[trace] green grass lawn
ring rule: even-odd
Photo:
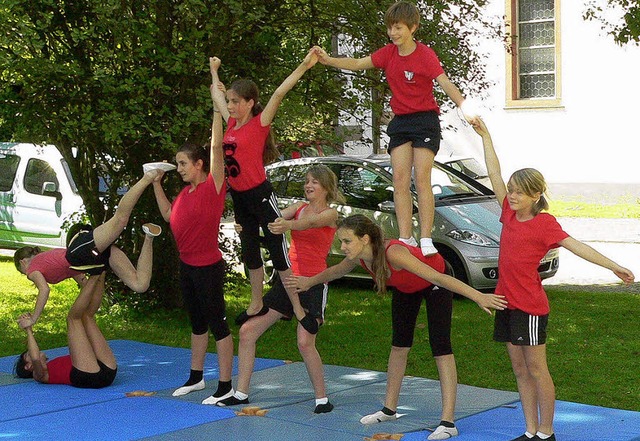
[[[640,387],[638,380],[638,361],[640,357],[640,327],[637,322],[640,300],[637,284],[631,287],[571,287],[548,289],[553,312],[550,318],[548,350],[549,365],[556,385],[558,399],[616,408],[638,410]],[[382,297],[375,294],[368,284],[339,282],[331,286],[326,314],[327,319],[318,336],[318,347],[325,363],[385,371],[390,345],[390,296]],[[456,299],[454,309],[453,342],[458,365],[460,384],[515,391],[515,382],[504,346],[492,341],[492,318],[467,299]],[[108,339],[126,339],[186,348],[190,346],[190,327],[185,313],[181,310],[135,311],[117,305],[103,308],[97,320]],[[25,337],[14,320],[20,312],[33,310],[36,290],[25,277],[18,274],[9,258],[0,258],[0,326],[3,330],[0,342],[0,356],[16,354],[24,350]],[[35,330],[42,348],[66,346],[65,315],[78,292],[75,283],[67,281],[53,287],[48,305]],[[277,324],[263,336],[258,345],[258,357],[301,361],[295,339],[295,323],[283,321]],[[429,349],[425,313],[420,316],[416,336],[406,375],[430,378],[438,378]],[[234,317],[249,301],[249,287],[242,287],[240,295],[228,295],[228,317]],[[237,342],[237,327],[233,324],[232,331]]]

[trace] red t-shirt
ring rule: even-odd
[[[170,219],[170,226],[176,241],[181,260],[188,265],[197,266],[204,266],[211,265],[219,261],[222,257],[218,244],[218,237],[220,221],[224,208],[226,189],[224,185],[218,195],[213,178],[210,173],[206,180],[198,185],[191,193],[191,185],[187,186],[181,191],[172,204]]]
[[[436,53],[423,43],[416,42],[416,49],[410,54],[406,56],[400,56],[397,46],[390,43],[370,55],[375,68],[383,69],[392,93],[390,104],[393,114],[400,115],[428,111],[435,111],[439,113],[439,107],[435,100],[433,93],[433,81],[444,72]]]
[[[334,235],[337,228],[327,226],[319,228],[314,228],[303,230],[292,230],[291,235],[292,239],[289,254],[292,272],[296,275],[311,277],[323,271],[327,268],[326,259],[333,241]],[[304,204],[295,212],[294,219],[298,219],[300,214],[309,204]]]
[[[69,268],[70,265],[66,258],[66,249],[53,249],[35,255],[30,262],[26,272],[27,276],[36,271],[41,272],[48,284],[56,284],[66,279],[71,278],[81,273],[80,272]]]
[[[432,286],[432,283],[413,273],[404,269],[398,270],[393,268],[387,258],[387,264],[391,274],[385,283],[389,287],[393,287],[403,293],[410,294],[415,293]],[[422,262],[439,272],[444,274],[445,268],[445,264],[444,260],[440,254],[425,256],[422,253],[420,248],[408,245],[398,240],[393,239],[388,242],[385,250],[385,254],[390,246],[395,245],[400,245],[408,249],[414,257],[418,258]],[[374,275],[361,259],[360,263],[373,277]]]
[[[541,260],[550,249],[559,247],[558,243],[569,236],[561,227],[555,218],[547,213],[541,213],[529,220],[523,222],[517,221],[515,211],[511,209],[506,198],[504,199],[500,220],[503,225],[500,239],[499,266],[499,276],[495,294],[505,295],[509,309],[518,309],[532,315],[543,315],[548,314],[550,309],[548,299],[542,285],[540,277],[537,269]]]
[[[234,129],[237,123],[236,118],[229,118],[228,126],[223,139],[223,146],[227,171],[227,179],[231,188],[237,191],[246,191],[257,187],[266,181],[266,173],[264,167],[263,154],[271,125],[263,127],[260,121],[260,113],[252,118],[244,125],[238,129]]]
[[[64,384],[71,385],[70,376],[72,366],[71,355],[67,355],[65,356],[57,357],[47,362],[48,380],[48,384]]]

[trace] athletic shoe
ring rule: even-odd
[[[243,404],[248,404],[249,402],[248,398],[247,398],[240,400],[233,395],[225,399],[217,401],[216,405],[221,407],[238,405]]]
[[[173,396],[177,397],[178,396],[182,396],[194,391],[203,390],[205,387],[205,383],[204,379],[203,379],[199,381],[199,382],[192,385],[187,386],[183,386],[175,390],[172,395]]]
[[[211,405],[216,405],[219,401],[224,400],[234,395],[234,391],[232,388],[230,391],[223,395],[219,397],[211,396],[202,401],[202,404]]]
[[[440,424],[433,433],[427,437],[427,440],[445,440],[453,437],[459,435],[458,431],[456,427],[447,427]]]
[[[330,402],[327,402],[327,403],[316,405],[315,410],[314,408],[314,413],[318,414],[323,413],[328,413],[332,411],[334,407]]]
[[[156,237],[159,236],[162,232],[162,228],[158,225],[151,223],[147,223],[142,225],[142,229],[145,234],[152,237]]]
[[[246,311],[246,310],[240,313],[235,319],[235,321],[236,325],[240,326],[250,319],[251,318],[264,315],[269,311],[269,308],[265,305],[264,304],[262,308],[259,312],[255,314],[249,315]]]
[[[381,411],[378,411],[372,414],[364,416],[360,421],[361,423],[366,425],[395,420],[397,419],[397,414],[388,415]]]

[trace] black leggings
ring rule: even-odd
[[[226,319],[226,306],[223,293],[224,279],[224,262],[221,258],[216,264],[200,267],[192,266],[181,262],[180,282],[184,301],[187,307],[192,327],[192,333],[196,335],[205,334],[210,329],[217,342],[231,334]]]
[[[429,340],[433,357],[452,354],[451,335],[453,296],[451,292],[443,288],[431,286],[421,291],[408,294],[392,289],[392,318],[393,332],[392,345],[398,347],[412,347],[415,327],[422,300],[426,300],[427,319],[429,334]]]

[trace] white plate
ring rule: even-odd
[[[143,169],[144,173],[145,173],[152,170],[159,169],[165,171],[171,171],[176,169],[176,165],[166,162],[151,162],[153,163],[149,163],[143,164]]]

